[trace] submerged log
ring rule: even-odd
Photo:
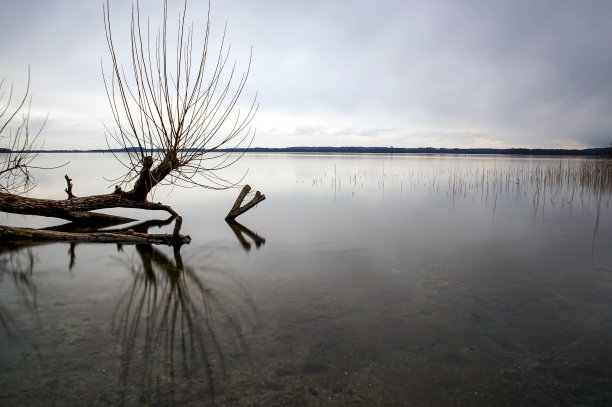
[[[116,243],[125,244],[139,244],[143,243],[152,244],[161,244],[177,246],[190,243],[191,237],[177,233],[180,228],[180,222],[179,227],[175,227],[174,234],[153,234],[137,232],[131,229],[125,231],[87,232],[89,233],[77,232],[69,232],[50,230],[3,226],[0,225],[0,242],[31,241],[55,241],[78,242]]]
[[[246,205],[240,206],[251,189],[250,185],[245,185],[241,191],[239,195],[231,209],[225,218],[225,220],[229,222],[233,221],[237,217],[255,206],[266,198],[265,196],[258,191],[256,191],[255,195]]]
[[[170,224],[177,218],[173,216],[164,220],[150,220],[119,229],[106,229],[103,233],[119,235],[122,232],[130,235],[130,241],[126,241],[121,235],[114,238],[122,241],[118,242],[111,242],[117,244],[117,251],[122,251],[125,245],[135,245],[137,249],[140,247],[151,247],[155,244],[173,245],[175,257],[180,259],[180,251],[182,244],[187,244],[190,240],[189,236],[176,235],[168,242],[168,235],[151,235],[147,233],[151,227],[162,227]],[[69,243],[70,247],[68,252],[69,256],[69,269],[73,268],[76,262],[76,247],[82,243],[90,243],[94,240],[58,240],[52,239],[50,234],[47,239],[31,240],[28,236],[27,240],[16,240],[7,236],[7,239],[3,239],[0,232],[0,255],[8,253],[12,253],[35,246],[65,242]],[[89,225],[85,225],[76,223],[70,223],[62,225],[38,230],[46,231],[65,232],[75,234],[84,235],[99,232],[99,230]],[[157,237],[161,236],[164,238],[152,240],[139,239],[138,236],[142,234]],[[24,233],[20,233],[19,238],[25,239]],[[129,230],[134,231],[128,233]]]

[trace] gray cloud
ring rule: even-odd
[[[608,0],[519,2],[515,1],[325,1],[213,1],[213,26],[216,39],[227,20],[233,56],[243,68],[253,45],[254,59],[247,97],[259,89],[261,106],[256,145],[344,145],[349,142],[388,145],[391,137],[396,146],[436,145],[452,147],[484,143],[541,147],[600,146],[612,140],[612,41],[612,5]],[[22,80],[24,66],[32,64],[34,103],[40,111],[53,110],[48,127],[53,127],[54,116],[67,117],[76,109],[80,126],[90,129],[88,143],[103,146],[101,119],[107,116],[100,73],[100,60],[106,57],[100,2],[34,1],[0,5],[0,43],[7,53],[1,76],[16,82]],[[119,33],[128,21],[129,6],[113,0],[113,17]],[[69,127],[51,131],[64,142],[71,139]],[[142,2],[147,12],[156,10],[161,1]],[[193,15],[202,18],[205,10],[193,0]]]

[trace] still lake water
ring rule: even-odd
[[[607,406],[612,404],[612,216],[609,188],[598,188],[570,177],[588,160],[489,156],[248,154],[228,175],[238,177],[248,168],[245,180],[268,199],[238,219],[243,226],[232,229],[222,220],[239,192],[161,187],[152,198],[173,206],[184,218],[183,231],[194,239],[177,253],[167,247],[61,243],[34,245],[13,249],[0,246],[0,405],[23,406],[123,405],[388,406]],[[110,154],[43,155],[40,166],[71,162],[63,168],[39,172],[32,196],[65,199],[63,174],[71,175],[76,196],[112,191],[110,183],[102,179],[118,175],[119,168]],[[43,227],[57,225],[63,221],[1,214],[3,224]],[[109,211],[143,220],[166,219],[164,212]],[[171,230],[172,225],[150,227],[151,234]]]

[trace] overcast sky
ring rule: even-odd
[[[321,0],[212,0],[213,41],[227,23],[227,38],[232,45],[231,56],[240,71],[246,69],[251,45],[253,49],[253,65],[244,97],[245,105],[257,92],[260,109],[254,122],[257,132],[254,146],[297,146],[494,147],[600,147],[612,142],[612,0],[459,1]],[[47,148],[105,148],[104,124],[113,125],[102,81],[101,65],[110,68],[100,0],[3,0],[0,4],[0,77],[15,85],[16,92],[23,91],[30,65],[33,120],[49,115],[43,135]],[[111,0],[111,16],[117,47],[127,50],[130,6],[126,1]],[[190,0],[188,13],[198,29],[204,18],[207,2]],[[155,25],[163,0],[145,0],[142,7]],[[180,1],[170,1],[169,16],[177,16]],[[126,68],[131,61],[121,60]]]

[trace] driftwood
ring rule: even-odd
[[[115,239],[121,240],[118,242],[114,242],[117,246],[118,251],[122,251],[124,245],[135,245],[139,252],[141,247],[149,247],[153,244],[171,244],[173,246],[176,258],[176,253],[180,254],[180,248],[183,243],[189,243],[189,236],[179,236],[180,240],[174,239],[168,243],[168,234],[158,235],[148,233],[150,228],[155,227],[160,228],[168,225],[175,221],[176,217],[172,216],[164,220],[150,220],[131,225],[128,227],[117,229],[106,229],[104,233],[116,235]],[[74,235],[78,235],[79,240],[64,240],[65,234],[55,234],[63,238],[58,242],[64,242],[69,243],[69,269],[72,269],[76,261],[76,247],[80,244],[86,244],[93,241],[81,239],[82,235],[101,232],[91,226],[78,223],[69,223],[44,229],[38,230],[43,231],[66,232]],[[12,253],[21,250],[36,246],[56,243],[59,241],[50,234],[46,235],[47,240],[25,240],[3,239],[0,233],[0,256],[8,252]],[[149,241],[145,239],[141,239],[142,235],[156,238]],[[15,228],[22,232],[25,228]],[[127,239],[123,235],[130,235]],[[24,238],[23,234],[19,235]],[[161,236],[161,239],[156,239]]]
[[[116,243],[123,244],[163,244],[177,246],[190,243],[191,237],[179,234],[182,219],[177,217],[173,234],[153,234],[137,232],[131,229],[115,231],[85,232],[68,232],[45,229],[38,229],[4,226],[0,226],[0,242],[28,241],[55,241],[78,242]]]
[[[73,193],[72,179],[65,174],[67,186],[65,190],[69,198],[63,200],[39,199],[0,192],[0,211],[17,214],[51,217],[69,220],[72,224],[44,229],[22,228],[6,226],[0,226],[0,242],[17,241],[47,241],[92,242],[137,244],[144,243],[179,245],[189,243],[192,238],[180,234],[182,219],[170,206],[147,201],[146,196],[153,187],[170,172],[174,161],[169,160],[151,171],[152,158],[143,161],[143,167],[133,189],[127,192],[118,187],[110,194],[77,197]],[[135,221],[130,218],[93,212],[90,211],[111,208],[129,208],[166,211],[173,216],[169,219],[175,219],[175,227],[172,234],[150,234],[145,230],[128,229],[130,230],[99,231],[99,227],[104,227]],[[251,189],[249,185],[245,185],[225,219],[232,223],[236,217],[249,210],[265,199],[265,195],[257,191],[252,199],[244,205],[241,204]],[[247,229],[232,227],[240,241],[243,233],[252,238],[258,247],[265,241]]]
[[[127,202],[122,202],[113,194],[63,200],[53,200],[32,198],[5,193],[0,193],[0,211],[17,214],[51,217],[67,220],[74,222],[80,222],[92,224],[125,223],[134,221],[134,219],[123,217],[92,212],[88,212],[91,210],[117,207],[116,203],[127,204]]]
[[[262,201],[265,200],[265,196],[258,191],[256,191],[255,195],[246,205],[240,206],[251,189],[250,185],[245,185],[241,191],[239,195],[231,209],[225,218],[225,220],[229,222],[233,221],[237,217],[255,206]]]
[[[152,157],[146,157],[140,174],[131,191],[124,191],[118,187],[110,194],[76,197],[72,191],[73,187],[72,180],[69,176],[65,175],[67,187],[64,191],[68,194],[68,199],[62,200],[39,199],[26,197],[9,193],[0,192],[0,210],[9,213],[59,218],[75,222],[80,222],[90,224],[128,222],[135,221],[132,219],[111,215],[89,212],[94,210],[114,208],[132,208],[148,210],[163,210],[174,216],[179,216],[170,206],[147,201],[146,197],[152,188],[156,185],[171,171],[173,160],[166,160],[151,172],[151,166],[153,162]]]

